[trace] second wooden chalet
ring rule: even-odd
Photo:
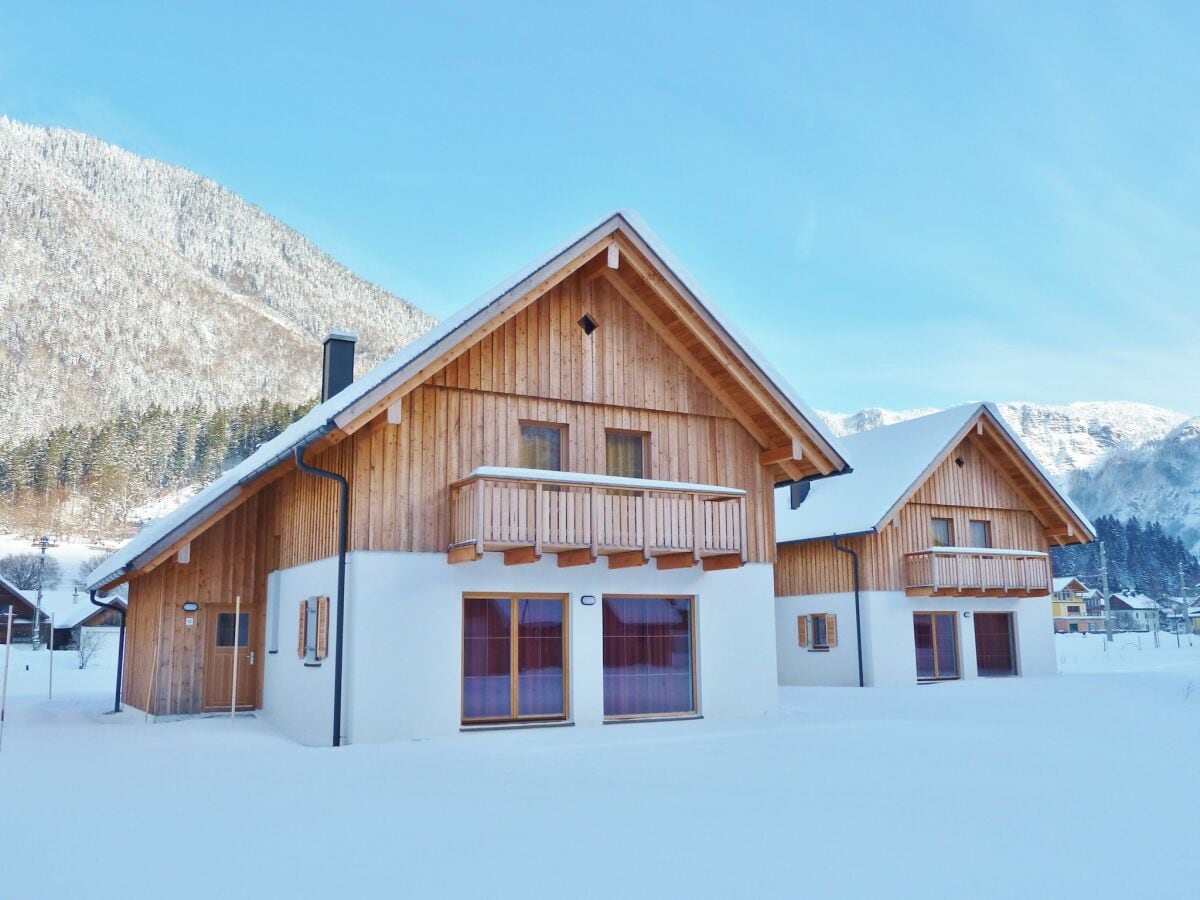
[[[776,704],[773,578],[775,484],[842,472],[848,466],[817,419],[721,315],[636,216],[618,212],[525,269],[359,380],[352,380],[352,338],[334,335],[327,344],[323,403],[168,517],[152,525],[92,573],[93,590],[129,583],[128,661],[123,684],[125,702],[159,715],[256,708],[304,743],[393,739],[486,727],[763,713]]]
[[[1050,545],[1087,542],[1095,537],[1091,524],[1056,487],[992,404],[964,406],[844,438],[841,443],[856,470],[842,477],[777,491],[777,648],[780,679],[784,684],[899,685],[991,675],[1040,675],[1056,673],[1051,601]]]

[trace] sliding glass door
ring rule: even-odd
[[[913,618],[917,673],[918,679],[924,681],[951,679],[958,678],[960,674],[959,668],[956,617],[954,612],[939,613],[914,613]]]
[[[462,722],[468,724],[566,717],[566,599],[558,595],[470,595],[463,599],[463,651]]]
[[[603,657],[604,713],[607,718],[685,715],[696,712],[693,598],[665,597],[607,597],[603,598]]]

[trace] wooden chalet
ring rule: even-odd
[[[92,574],[92,589],[130,586],[124,702],[163,715],[260,708],[305,743],[381,739],[500,724],[603,721],[627,717],[758,712],[774,704],[771,568],[775,558],[774,486],[793,480],[836,475],[848,466],[818,420],[715,308],[635,214],[615,213],[520,272],[360,379],[352,381],[352,336],[327,341],[322,404],[169,516],[150,526]],[[665,668],[643,685],[633,675],[654,658]],[[534,630],[541,656],[525,653]],[[345,554],[338,552],[343,511]]]
[[[851,476],[777,491],[777,535],[779,542],[776,576],[779,669],[784,683],[903,684],[986,674],[1031,673],[1054,668],[1050,598],[1052,587],[1051,545],[1091,541],[1095,535],[1089,522],[1057,487],[991,404],[965,406],[844,438],[842,444],[856,469]],[[812,616],[839,616],[843,622],[840,654],[812,644]],[[857,638],[846,648],[847,616]],[[857,656],[859,631],[863,634],[861,677]]]

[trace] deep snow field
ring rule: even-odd
[[[978,681],[899,690],[782,688],[780,714],[758,719],[653,723],[481,733],[393,744],[310,750],[281,738],[264,718],[210,718],[146,724],[138,711],[111,716],[115,641],[81,673],[71,652],[56,653],[54,701],[46,700],[46,654],[14,646],[6,733],[0,758],[6,777],[0,815],[7,850],[0,871],[0,897],[296,897],[403,896],[776,897],[1200,897],[1200,873],[1193,850],[1200,825],[1200,638],[1176,638],[1120,636],[1106,653],[1102,636],[1059,636],[1059,678]]]

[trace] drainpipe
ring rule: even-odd
[[[833,539],[833,548],[839,552],[847,554],[851,557],[855,605],[855,610],[859,687],[865,686],[862,644],[861,612],[860,607],[860,582],[858,553],[854,550],[840,544],[840,537],[835,535]]]
[[[344,622],[345,618],[345,579],[348,532],[348,482],[342,475],[308,465],[303,458],[311,440],[295,448],[294,457],[298,468],[308,474],[334,481],[338,484],[340,493],[338,533],[338,568],[337,591],[336,631],[334,662],[334,682],[332,746],[340,747],[341,741]]]
[[[121,697],[123,666],[123,661],[125,645],[127,609],[123,609],[113,604],[103,602],[96,599],[97,590],[90,590],[89,595],[90,602],[95,606],[111,610],[119,613],[121,617],[116,678],[116,684],[113,713],[121,713]]]

